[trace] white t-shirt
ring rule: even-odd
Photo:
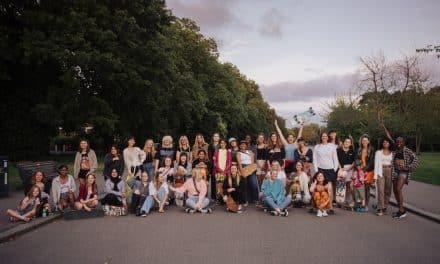
[[[149,195],[157,195],[157,194],[159,190],[157,189],[156,188],[153,181],[149,183]],[[168,185],[165,181],[159,188],[165,188],[165,191],[168,192]]]
[[[391,152],[389,155],[386,155],[382,153],[382,165],[385,166],[390,166],[392,163],[392,156]]]

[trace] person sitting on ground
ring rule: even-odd
[[[41,204],[39,207],[39,211],[37,212],[37,216],[42,216],[43,214],[43,209],[45,208],[49,210],[50,211],[49,201],[49,197],[50,187],[48,183],[47,185],[45,174],[41,171],[37,171],[35,172],[34,172],[32,177],[31,180],[31,185],[28,186],[30,187],[25,188],[25,195],[30,191],[31,187],[35,185],[39,187],[41,192],[40,199]]]
[[[131,202],[130,206],[131,210],[131,212],[137,215],[138,216],[140,216],[140,209],[143,204],[148,196],[149,194],[149,183],[148,179],[150,178],[148,172],[144,170],[141,174],[140,181],[133,177],[127,183],[133,190]]]
[[[31,187],[31,188],[24,199],[21,202],[17,209],[17,210],[8,209],[6,212],[9,216],[11,218],[9,218],[11,222],[19,220],[20,221],[29,222],[32,217],[36,216],[40,202],[40,197],[41,193],[40,188],[36,185],[35,185]]]
[[[188,213],[193,213],[197,211],[203,213],[210,213],[213,211],[208,207],[209,203],[209,199],[206,197],[207,193],[207,184],[203,177],[201,169],[195,168],[192,172],[192,178],[186,180],[184,185],[178,188],[170,186],[170,190],[175,192],[182,193],[187,193],[188,197],[186,201],[186,206],[189,207],[184,210]]]
[[[239,173],[238,167],[235,163],[230,166],[229,174],[228,172],[227,176],[223,183],[223,195],[224,193],[223,199],[227,206],[228,211],[232,212],[241,213],[242,211],[242,204],[246,201],[244,196],[245,192],[245,181],[243,177]],[[228,199],[232,199],[229,203],[233,202],[232,203],[234,208],[232,208],[228,205]]]
[[[74,209],[75,201],[75,197],[74,193],[76,189],[75,179],[72,175],[68,174],[68,168],[66,165],[62,165],[58,168],[59,176],[55,177],[52,182],[51,194],[56,209],[64,210],[68,205],[72,209]]]
[[[86,180],[85,184],[80,184],[78,197],[75,203],[75,208],[78,210],[84,209],[86,211],[90,212],[91,210],[92,209],[96,207],[98,203],[98,193],[95,174],[91,173],[90,173],[86,176]]]
[[[286,174],[282,166],[283,165],[282,162],[284,161],[280,160],[273,160],[271,163],[271,170],[270,169],[266,176],[266,178],[270,178],[271,171],[272,170],[274,170],[278,171],[277,175],[277,179],[281,180],[284,186],[286,186]]]
[[[327,210],[331,208],[331,201],[329,193],[330,193],[331,185],[326,179],[323,172],[319,171],[315,174],[313,182],[310,188],[310,191],[313,195],[313,204],[318,211],[317,216],[320,217],[324,217],[328,216],[327,211]]]
[[[140,213],[141,217],[146,217],[149,213],[155,204],[156,202],[158,206],[158,213],[165,213],[164,208],[168,199],[169,188],[164,174],[160,172],[157,172],[152,182],[149,183],[149,194],[143,204],[141,208],[141,212]]]
[[[116,169],[111,170],[111,177],[106,180],[104,190],[104,198],[101,199],[101,203],[104,207],[104,211],[107,213],[110,211],[110,207],[122,207],[126,206],[125,191],[125,182],[124,182]]]
[[[278,215],[284,216],[288,216],[287,206],[289,206],[291,202],[291,197],[289,194],[286,198],[285,193],[285,187],[282,181],[277,178],[278,171],[273,168],[270,172],[270,178],[264,180],[261,189],[263,198],[265,203],[269,206],[271,210],[271,214],[275,216]]]

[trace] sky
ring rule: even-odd
[[[220,61],[233,63],[249,78],[257,82],[264,98],[280,115],[289,120],[296,114],[313,107],[318,114],[312,122],[321,122],[321,117],[326,111],[326,104],[332,101],[338,95],[345,95],[356,91],[356,83],[359,78],[360,58],[383,53],[389,61],[397,60],[404,55],[414,54],[416,48],[422,48],[429,44],[440,44],[440,0],[372,0],[368,1],[346,0],[271,0],[166,0],[167,6],[176,16],[190,18],[197,22],[205,36],[214,38],[218,43],[220,54]],[[421,56],[422,67],[431,77],[432,84],[440,84],[440,60],[430,54]]]

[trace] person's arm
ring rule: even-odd
[[[225,169],[224,173],[227,174],[229,174],[231,165],[232,163],[231,151],[229,150],[227,150],[226,153],[227,156]]]
[[[138,148],[140,163],[141,164],[143,164],[146,159],[146,155],[145,151],[141,150],[143,149]]]
[[[395,142],[392,137],[389,131],[385,126],[384,123],[381,123],[382,127],[383,128],[387,138],[394,144]]]
[[[255,159],[254,152],[250,151],[249,150],[250,155],[249,153],[251,160],[251,164],[255,163]]]
[[[374,179],[377,180],[379,176],[382,176],[380,175],[379,174],[379,166],[381,166],[381,162],[379,158],[381,155],[380,156],[380,151],[377,151],[375,155],[374,166]]]
[[[203,185],[202,183],[200,188],[198,185],[199,192],[200,190],[199,196],[198,203],[197,201],[196,208],[201,208],[201,206],[205,197],[206,197],[207,191],[207,185],[205,181],[203,180],[202,179]]]
[[[408,152],[410,156],[410,164],[406,164],[407,169],[411,172],[415,170],[418,166],[419,164],[419,160],[416,154],[412,151],[408,149],[407,153]]]
[[[301,122],[300,127],[298,133],[298,134],[294,143],[297,148],[298,146],[297,142],[298,138],[302,137],[304,124],[302,123]]]
[[[276,130],[278,134],[283,145],[287,145],[288,143],[284,136],[283,135],[281,130],[278,125],[277,120],[276,118],[275,121],[276,122],[274,122]]]
[[[334,148],[332,155],[333,162],[333,166],[335,173],[338,170],[339,166],[339,162],[336,150],[336,148]]]
[[[77,178],[79,173],[80,167],[80,161],[81,157],[79,152],[76,152],[74,163],[73,170],[73,175],[76,179]]]
[[[125,165],[127,168],[128,173],[131,173],[131,166],[132,166],[129,156],[128,150],[127,148],[123,150],[123,157]]]
[[[317,149],[319,145],[316,145],[313,150],[313,161],[314,171],[316,172],[318,171],[317,156]]]
[[[116,161],[118,165],[117,166],[118,175],[122,176],[124,171],[125,164],[124,164],[125,162],[121,156],[122,155],[118,154],[119,159],[120,160]]]
[[[21,211],[22,210],[23,210],[30,204],[31,200],[30,201],[29,197],[26,196],[21,202],[19,207]]]
[[[70,191],[74,193],[76,189],[76,184],[74,178],[70,175],[68,175],[69,179],[70,182],[71,180],[71,184],[70,187],[71,185]]]
[[[89,152],[90,164],[90,172],[92,172],[92,173],[96,171],[98,167],[98,162],[96,154],[94,150],[90,150]]]
[[[107,153],[104,158],[104,166],[107,167],[112,165],[113,161],[112,155],[109,153]]]

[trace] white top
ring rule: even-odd
[[[156,188],[153,181],[149,183],[149,195],[157,195],[157,194],[159,190],[157,189]],[[165,188],[165,191],[168,192],[169,192],[168,189],[168,184],[165,182],[163,182],[161,186],[160,185],[159,189],[161,188]]]
[[[382,166],[390,166],[392,163],[392,155],[391,151],[388,155],[384,155],[382,152]]]
[[[314,147],[313,154],[313,163],[315,171],[318,171],[318,168],[325,169],[333,169],[336,171],[338,168],[338,159],[336,149],[336,145],[331,143],[326,143],[328,144],[319,144]]]
[[[146,157],[146,153],[138,147],[133,147],[132,149],[126,148],[123,151],[123,156],[125,164],[125,168],[129,171],[131,167],[136,167],[142,165]]]
[[[60,183],[60,193],[65,193],[69,192],[71,186],[70,185],[70,181],[66,181],[66,183],[62,184],[64,183]]]
[[[237,152],[240,154],[241,160],[241,164],[246,165],[248,165],[252,163],[251,160],[251,155],[250,155],[248,150],[247,149],[245,153],[241,151]]]

